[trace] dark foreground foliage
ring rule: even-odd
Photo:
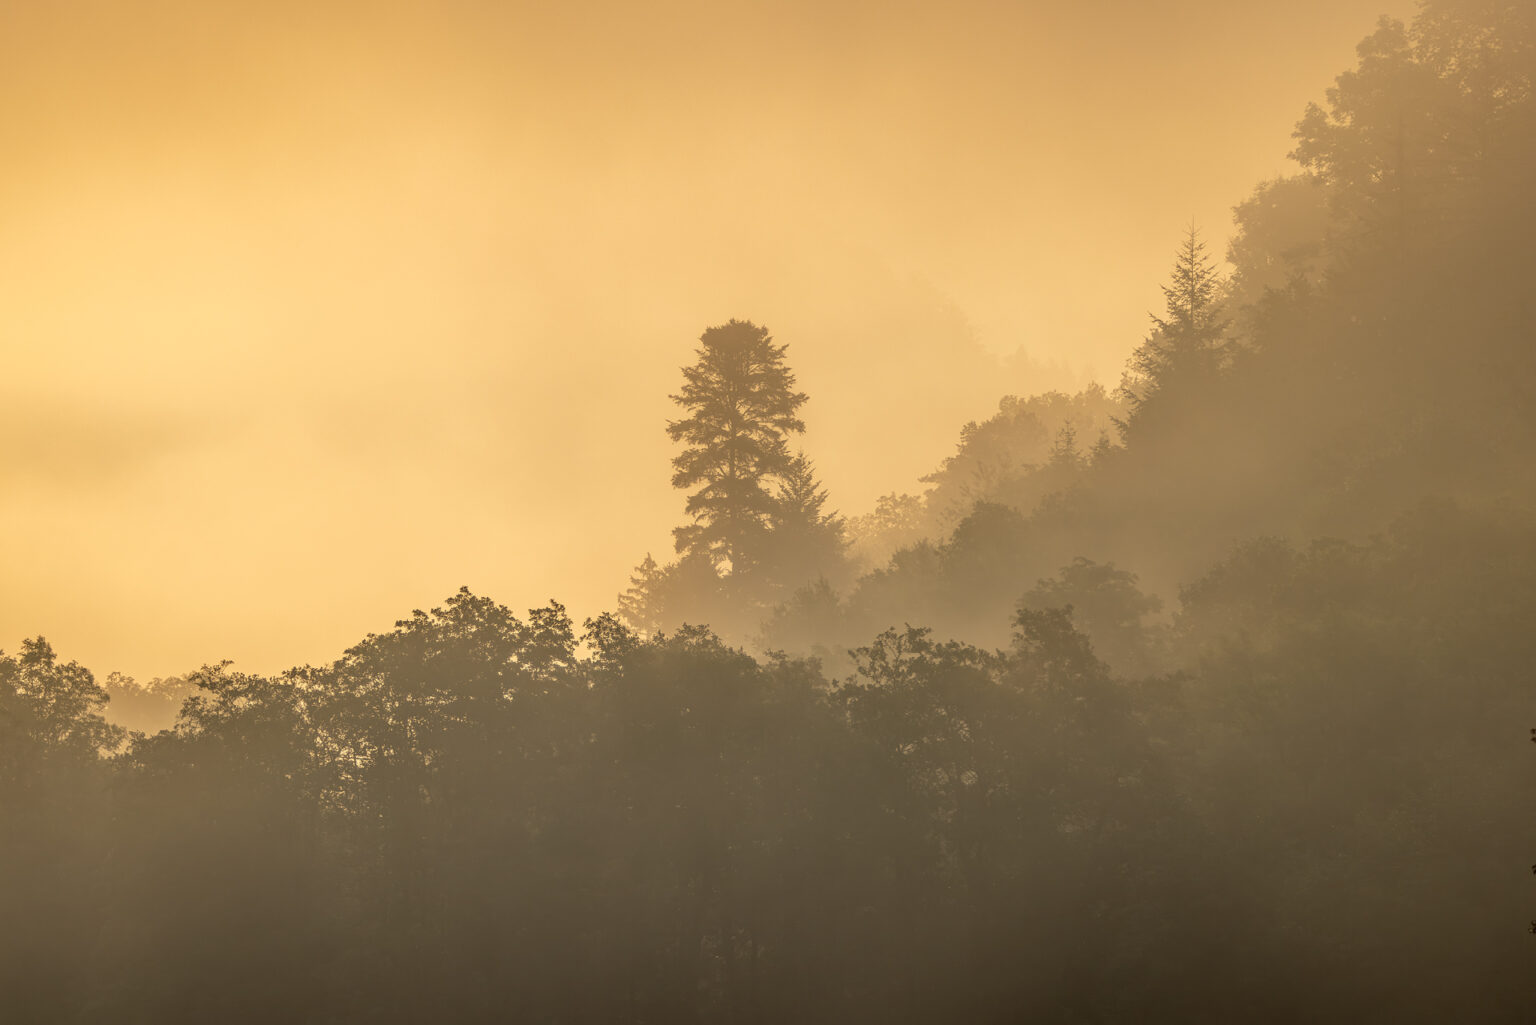
[[[1185,672],[1134,680],[1113,677],[1063,609],[1020,609],[1008,648],[986,651],[906,627],[856,651],[857,673],[834,685],[810,661],[749,657],[699,628],[642,641],[610,618],[588,622],[583,649],[557,604],[520,617],[467,591],[361,643],[334,664],[260,679],[209,666],[172,731],[134,738],[116,758],[90,675],[34,642],[0,664],[3,945],[5,1007],[22,1021],[1072,1021],[1518,1020],[1533,997],[1522,866],[1532,849],[1529,666],[1536,661],[1536,530],[1429,508],[1374,544],[1246,544],[1186,593],[1170,643]]]
[[[1433,0],[1410,27],[1386,20],[1360,48],[1360,63],[1297,128],[1298,177],[1267,183],[1239,208],[1231,279],[1218,281],[1192,232],[1121,392],[1004,401],[996,419],[969,427],[925,497],[891,496],[858,523],[851,551],[808,459],[788,451],[800,402],[781,347],[744,321],[685,397],[679,485],[697,489],[675,564],[643,563],[620,611],[576,627],[557,603],[523,617],[468,591],[364,640],[332,664],[265,678],[219,666],[138,688],[64,661],[39,637],[0,659],[0,1019],[24,1023],[311,1022],[750,1023],[1525,1022],[1536,1007],[1532,887],[1536,633],[1536,201],[1536,18],[1529,0]],[[129,726],[188,694],[172,730],[127,735],[103,716],[108,689],[132,697]],[[776,397],[743,429],[737,383],[767,374]]]

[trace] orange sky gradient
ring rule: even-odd
[[[683,498],[669,487],[668,398],[703,328],[737,316],[770,326],[811,397],[805,445],[843,513],[865,512],[880,493],[909,490],[952,449],[961,423],[988,415],[1001,395],[1118,381],[1122,360],[1143,337],[1180,233],[1193,217],[1222,250],[1233,207],[1259,180],[1288,172],[1289,131],[1383,14],[1411,15],[1403,0],[1307,0],[1259,5],[1224,2],[616,4],[55,1],[0,4],[0,338],[7,368],[0,384],[0,647],[39,633],[99,674],[168,675],[227,657],[248,672],[330,660],[363,635],[467,585],[520,609],[557,597],[579,618],[607,609],[646,550],[667,556]]]

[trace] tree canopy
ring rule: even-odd
[[[993,417],[966,425],[922,495],[888,493],[868,516],[843,519],[795,439],[805,431],[784,345],[744,320],[707,330],[677,397],[675,485],[690,492],[675,562],[644,559],[618,609],[577,623],[556,600],[521,613],[467,588],[361,639],[328,662],[267,675],[217,662],[148,688],[65,661],[39,636],[0,660],[0,1017],[25,1023],[212,1021],[655,1023],[894,1022],[1506,1022],[1528,1020],[1536,993],[1525,929],[1535,834],[1528,744],[1536,653],[1536,304],[1532,6],[1510,0],[1429,0],[1411,26],[1384,20],[1322,106],[1307,109],[1296,131],[1302,174],[1263,184],[1241,204],[1225,277],[1190,231],[1119,400],[1102,389],[1001,400]],[[127,734],[111,720],[118,693],[186,694],[168,729]],[[858,539],[862,576],[846,566],[845,530]]]
[[[748,322],[735,320],[703,332],[694,364],[683,368],[684,386],[672,399],[688,414],[667,424],[668,436],[686,447],[674,457],[673,487],[693,488],[685,508],[694,523],[674,530],[678,554],[706,558],[728,573],[750,573],[756,564],[777,505],[774,484],[795,465],[787,438],[806,429],[797,412],[808,396],[795,390],[795,378],[785,360],[787,346],[775,344],[767,329]]]

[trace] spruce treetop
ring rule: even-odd
[[[701,335],[695,363],[682,369],[685,385],[672,398],[688,415],[667,424],[668,437],[686,446],[673,460],[673,486],[692,490],[685,508],[695,523],[675,530],[677,550],[684,555],[705,555],[716,565],[728,564],[732,573],[750,565],[777,505],[771,483],[790,471],[793,461],[786,439],[806,429],[797,412],[808,396],[795,390],[795,377],[785,362],[787,346],[775,344],[767,328],[734,319],[722,326],[709,328]]]

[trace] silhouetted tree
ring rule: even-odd
[[[98,941],[108,888],[101,869],[110,841],[104,830],[111,820],[108,765],[100,755],[120,745],[124,732],[101,715],[108,698],[90,671],[75,661],[61,662],[48,642],[40,637],[23,641],[16,656],[0,655],[0,924],[0,1018],[42,1022],[79,1020],[91,980],[89,950]]]
[[[9,691],[7,703],[11,708],[9,727],[18,731],[25,740],[49,750],[68,753],[93,761],[98,753],[116,749],[124,740],[124,730],[108,721],[102,713],[109,700],[108,692],[98,684],[90,671],[76,662],[60,663],[51,645],[42,637],[23,641],[18,655],[8,658],[0,656],[0,688]]]
[[[1221,315],[1221,283],[1197,230],[1192,225],[1178,251],[1169,283],[1161,286],[1166,302],[1165,316],[1152,315],[1154,331],[1131,356],[1121,391],[1130,407],[1123,424],[1131,429],[1146,418],[1149,405],[1175,406],[1190,402],[1191,396],[1211,387],[1224,362],[1226,321]]]
[[[822,577],[840,580],[847,575],[845,521],[837,512],[825,509],[828,493],[816,478],[813,465],[801,451],[794,456],[781,475],[775,497],[775,505],[769,519],[770,530],[766,545],[764,572],[771,578],[768,582],[772,593],[782,594]]]
[[[1346,223],[1354,243],[1399,250],[1420,238],[1420,230],[1448,197],[1445,186],[1468,170],[1468,162],[1475,158],[1475,127],[1460,116],[1458,90],[1418,53],[1413,34],[1400,20],[1382,17],[1375,32],[1358,45],[1359,67],[1341,75],[1327,93],[1328,109],[1310,103],[1294,134],[1298,144],[1291,155],[1330,186],[1336,211]]]
[[[661,628],[662,620],[659,614],[660,596],[664,573],[651,554],[647,554],[630,578],[630,586],[618,596],[618,613],[630,627],[644,634],[654,633]]]
[[[1111,409],[1103,392],[1004,400],[993,418],[967,428],[927,499],[888,498],[866,522],[880,565],[842,595],[820,577],[778,607],[764,635],[777,652],[756,658],[698,623],[780,572],[773,539],[836,526],[810,465],[784,450],[800,397],[779,373],[780,415],[752,444],[728,439],[740,376],[698,372],[722,390],[687,442],[702,446],[695,544],[674,564],[642,563],[621,611],[588,621],[581,643],[558,602],[520,616],[467,590],[351,647],[335,662],[264,677],[208,665],[170,689],[195,688],[171,729],[121,745],[94,677],[37,638],[0,660],[0,1019],[19,1022],[494,1022],[764,1025],[780,1023],[1489,1022],[1527,1021],[1536,993],[1511,866],[1529,863],[1529,769],[1523,746],[1497,741],[1529,726],[1536,650],[1536,427],[1530,291],[1536,10],[1527,0],[1427,0],[1412,30],[1379,32],[1330,107],[1311,177],[1264,186],[1241,211],[1234,287],[1220,287],[1191,235],[1138,365],[1150,374],[1129,444],[1078,451]],[[1434,226],[1438,243],[1404,252],[1377,244],[1403,189],[1412,224]],[[719,330],[782,371],[782,350],[739,323]],[[1178,598],[1170,629],[1152,620],[1160,601],[1111,556]],[[1221,333],[1221,302],[1252,311]],[[726,449],[758,452],[730,477]]]
[[[1265,181],[1256,187],[1252,195],[1234,208],[1235,233],[1228,244],[1227,261],[1235,268],[1227,287],[1229,304],[1240,310],[1261,302],[1267,294],[1300,282],[1312,287],[1320,284],[1331,246],[1329,212],[1330,189],[1316,174],[1302,174]]]
[[[702,333],[695,363],[683,369],[684,387],[672,398],[688,415],[667,425],[668,436],[686,447],[674,459],[673,486],[693,489],[685,508],[695,523],[674,530],[678,553],[684,556],[704,556],[725,573],[748,573],[757,562],[777,504],[774,484],[790,472],[793,462],[786,436],[805,431],[797,412],[808,396],[794,390],[795,378],[785,362],[786,345],[775,345],[767,329],[745,321],[732,321]]]
[[[922,539],[927,528],[927,512],[923,498],[909,494],[898,494],[893,492],[879,497],[873,510],[869,513],[851,518],[848,525],[853,555],[866,570],[874,569],[889,559],[892,553]]]
[[[1077,432],[1071,421],[1067,421],[1058,430],[1052,444],[1049,460],[1049,466],[1069,470],[1079,468],[1082,463],[1082,456],[1077,447]]]
[[[1104,565],[1079,556],[1053,578],[1040,580],[1020,601],[1020,611],[1070,608],[1073,625],[1091,640],[1096,654],[1123,676],[1138,677],[1150,675],[1158,669],[1159,635],[1145,620],[1160,610],[1162,603],[1157,597],[1145,594],[1138,588],[1136,576],[1109,563]]]

